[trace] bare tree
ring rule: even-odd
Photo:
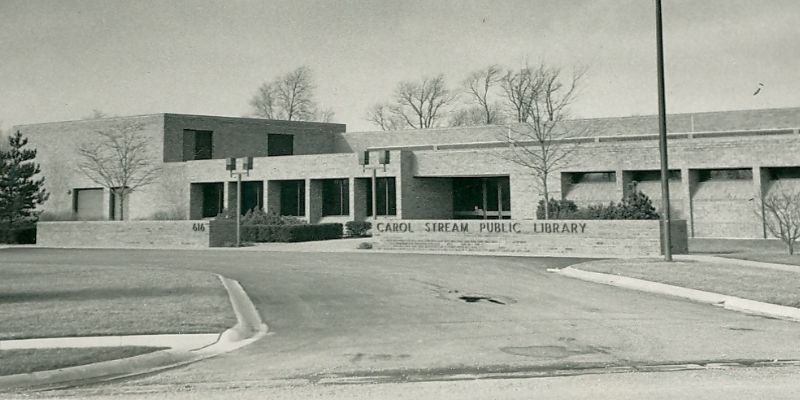
[[[309,121],[327,115],[317,113],[317,108],[314,98],[314,90],[313,75],[310,69],[304,65],[294,70],[261,85],[250,102],[254,115],[263,118],[293,121]]]
[[[398,118],[391,110],[391,105],[384,103],[377,103],[370,107],[367,112],[366,119],[367,121],[371,122],[377,126],[382,130],[386,131],[402,129],[404,123],[398,119]]]
[[[567,128],[563,122],[569,117],[568,107],[575,99],[578,84],[583,75],[583,70],[576,70],[565,83],[561,78],[561,69],[541,65],[530,77],[534,95],[524,109],[525,121],[512,129],[502,138],[509,143],[508,149],[498,154],[505,159],[530,170],[536,177],[544,198],[545,219],[549,219],[549,196],[548,178],[556,171],[565,166],[576,147],[576,142],[568,140],[572,136],[583,136],[585,132],[576,132]]]
[[[313,99],[314,86],[311,71],[308,67],[302,66],[290,72],[277,81],[276,87],[278,104],[285,114],[285,119],[290,121],[295,120],[303,121],[308,120],[312,117],[315,106]]]
[[[458,109],[452,112],[449,119],[449,125],[454,127],[461,126],[473,126],[486,125],[485,110],[479,106],[470,107]]]
[[[92,181],[110,190],[114,197],[119,200],[120,210],[120,220],[124,220],[124,203],[127,195],[157,180],[161,170],[150,148],[150,138],[145,135],[141,123],[128,121],[119,123],[106,130],[96,132],[96,137],[78,146],[78,169]]]
[[[470,97],[480,108],[482,112],[482,123],[488,125],[498,123],[499,111],[499,105],[491,99],[492,89],[503,81],[504,77],[502,68],[496,65],[491,65],[483,69],[473,72],[463,83],[465,90]]]
[[[501,83],[509,109],[509,113],[516,122],[527,122],[529,117],[529,113],[535,101],[539,94],[539,83],[536,79],[536,71],[527,64],[524,67],[517,71],[508,70],[502,79]]]
[[[278,119],[278,113],[276,97],[276,91],[273,82],[264,82],[258,89],[256,93],[250,101],[249,103],[253,110],[253,115],[263,118],[270,119]]]
[[[444,107],[451,103],[455,98],[446,87],[444,75],[440,74],[434,77],[425,77],[420,82],[404,81],[399,83],[395,91],[395,101],[390,108],[391,112],[406,125],[413,129],[423,129],[437,126],[441,117],[440,113]]]
[[[319,108],[314,111],[315,118],[314,116],[314,121],[327,123],[331,123],[334,119],[335,113],[332,108]]]
[[[778,183],[776,183],[770,192],[761,201],[757,202],[756,210],[756,214],[762,218],[767,229],[773,236],[782,240],[786,246],[790,255],[794,254],[795,245],[800,236],[800,190],[794,189],[790,189]]]

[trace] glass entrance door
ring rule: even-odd
[[[494,176],[492,177],[453,178],[453,218],[458,219],[509,219],[511,215],[509,176]]]

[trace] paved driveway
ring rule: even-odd
[[[798,324],[735,313],[704,305],[582,282],[547,273],[545,268],[565,266],[580,260],[377,254],[343,254],[212,251],[0,250],[3,262],[63,264],[142,265],[197,269],[217,272],[241,281],[272,331],[268,337],[234,353],[152,376],[86,389],[80,394],[123,392],[143,394],[154,391],[213,390],[240,388],[257,391],[346,382],[391,383],[414,381],[444,381],[468,377],[557,375],[595,372],[607,366],[631,366],[778,359],[800,359],[800,331]]]

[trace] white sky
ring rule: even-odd
[[[239,116],[249,113],[248,101],[261,83],[304,64],[314,70],[318,101],[336,111],[336,122],[347,123],[349,132],[375,129],[363,119],[368,105],[389,98],[397,81],[444,73],[453,88],[472,70],[494,63],[520,67],[526,60],[563,66],[584,65],[590,69],[573,113],[584,118],[657,113],[655,61],[654,0],[564,0],[422,1],[201,0],[0,0],[0,127],[7,130],[14,124],[80,119],[98,108],[111,115],[127,115],[163,112]],[[798,91],[800,79],[800,2],[793,0],[663,0],[668,113],[800,106]],[[761,81],[765,86],[758,96],[751,95]]]

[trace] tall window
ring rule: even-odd
[[[185,129],[183,134],[184,146],[184,161],[195,160],[200,160],[211,159],[213,155],[213,132],[209,131]]]
[[[293,135],[283,134],[267,134],[267,148],[268,156],[276,156],[293,155]]]
[[[285,181],[281,182],[281,200],[280,205],[281,211],[281,215],[292,216],[305,216],[305,180],[293,180],[291,181]]]
[[[322,188],[323,216],[349,215],[349,186],[348,179],[328,179],[322,181]]]
[[[376,201],[377,215],[386,216],[396,216],[396,183],[394,177],[380,177],[376,179]],[[367,192],[367,216],[373,216],[372,205],[372,184],[370,179]]]
[[[216,183],[202,183],[202,218],[215,217],[222,212],[223,208],[224,183],[220,182]]]

